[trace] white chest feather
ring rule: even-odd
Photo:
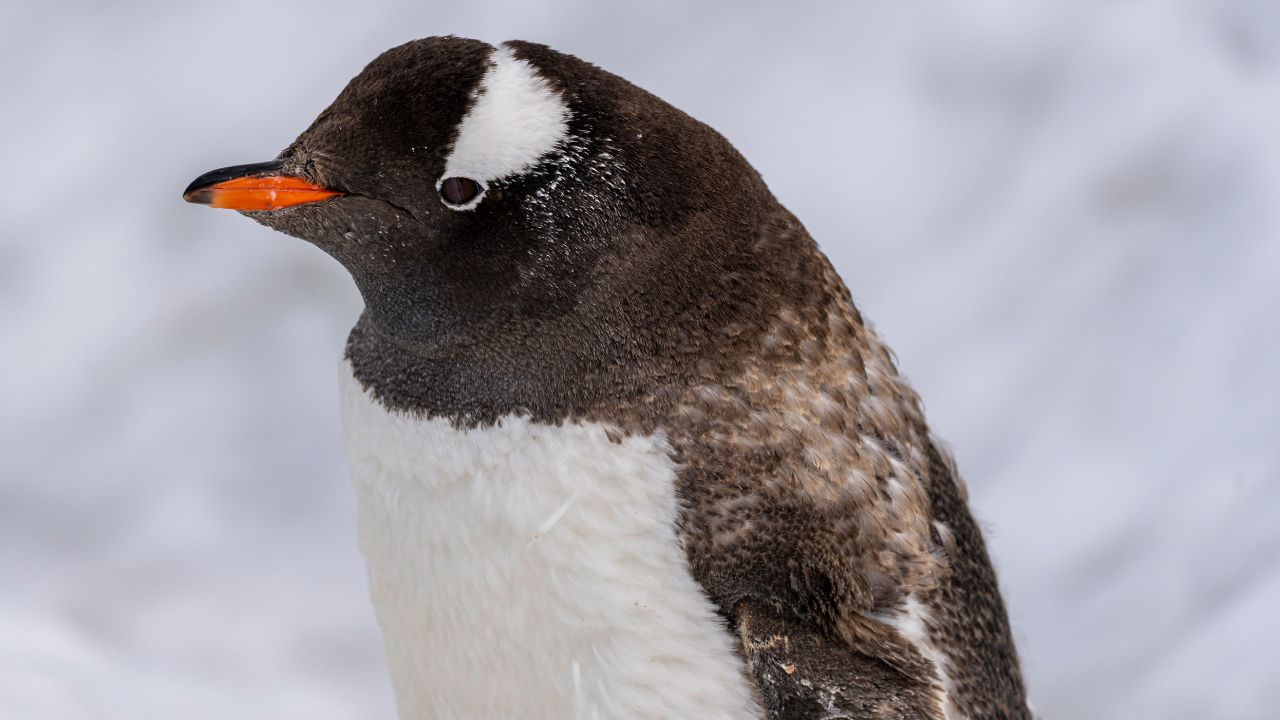
[[[344,364],[343,402],[349,460],[360,503],[359,536],[367,561],[371,592],[385,640],[401,718],[752,718],[761,715],[728,631],[691,575],[675,536],[674,470],[661,439],[634,437],[611,443],[603,426],[592,424],[540,425],[512,416],[491,427],[459,431],[443,420],[424,420],[387,410],[364,391]]]

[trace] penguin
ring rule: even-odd
[[[1003,599],[953,458],[929,430],[919,399],[805,227],[776,200],[757,171],[720,134],[632,83],[572,56],[523,40],[492,45],[451,36],[410,41],[375,58],[276,160],[215,170],[197,178],[183,194],[191,202],[240,211],[263,225],[313,243],[348,269],[365,303],[343,355],[341,392],[347,456],[358,499],[358,535],[401,718],[901,718],[941,720],[1031,717]]]

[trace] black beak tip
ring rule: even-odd
[[[198,186],[193,182],[183,193],[183,199],[190,203],[207,205],[211,203],[213,195],[212,191],[206,188]]]
[[[232,166],[218,169],[202,174],[190,183],[183,192],[183,199],[189,202],[199,204],[209,204],[212,199],[211,187],[219,183],[239,178],[270,175],[278,172],[285,165],[281,159],[267,162]]]

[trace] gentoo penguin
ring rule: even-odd
[[[799,221],[774,198],[757,172],[717,132],[615,75],[539,44],[438,37],[407,43],[379,56],[272,162],[221,169],[197,178],[184,193],[189,201],[240,210],[256,221],[317,245],[349,270],[366,303],[344,351],[342,396],[348,458],[359,501],[358,532],[402,718],[1029,718],[1023,683],[993,570],[950,455],[929,433],[918,397],[897,371],[892,354],[857,311],[846,287]]]

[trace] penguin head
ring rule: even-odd
[[[337,259],[351,273],[366,303],[365,322],[398,344],[428,353],[445,346],[484,346],[520,355],[533,363],[552,354],[562,367],[573,349],[624,364],[655,366],[649,355],[674,344],[690,349],[714,341],[715,327],[731,322],[733,297],[760,303],[770,290],[748,287],[754,278],[767,285],[771,262],[759,241],[763,219],[781,210],[754,169],[716,132],[640,88],[587,62],[536,44],[514,41],[495,47],[469,39],[437,36],[392,48],[369,64],[292,144],[272,162],[226,168],[198,177],[184,193],[189,201],[239,210],[264,225],[309,241]]]

